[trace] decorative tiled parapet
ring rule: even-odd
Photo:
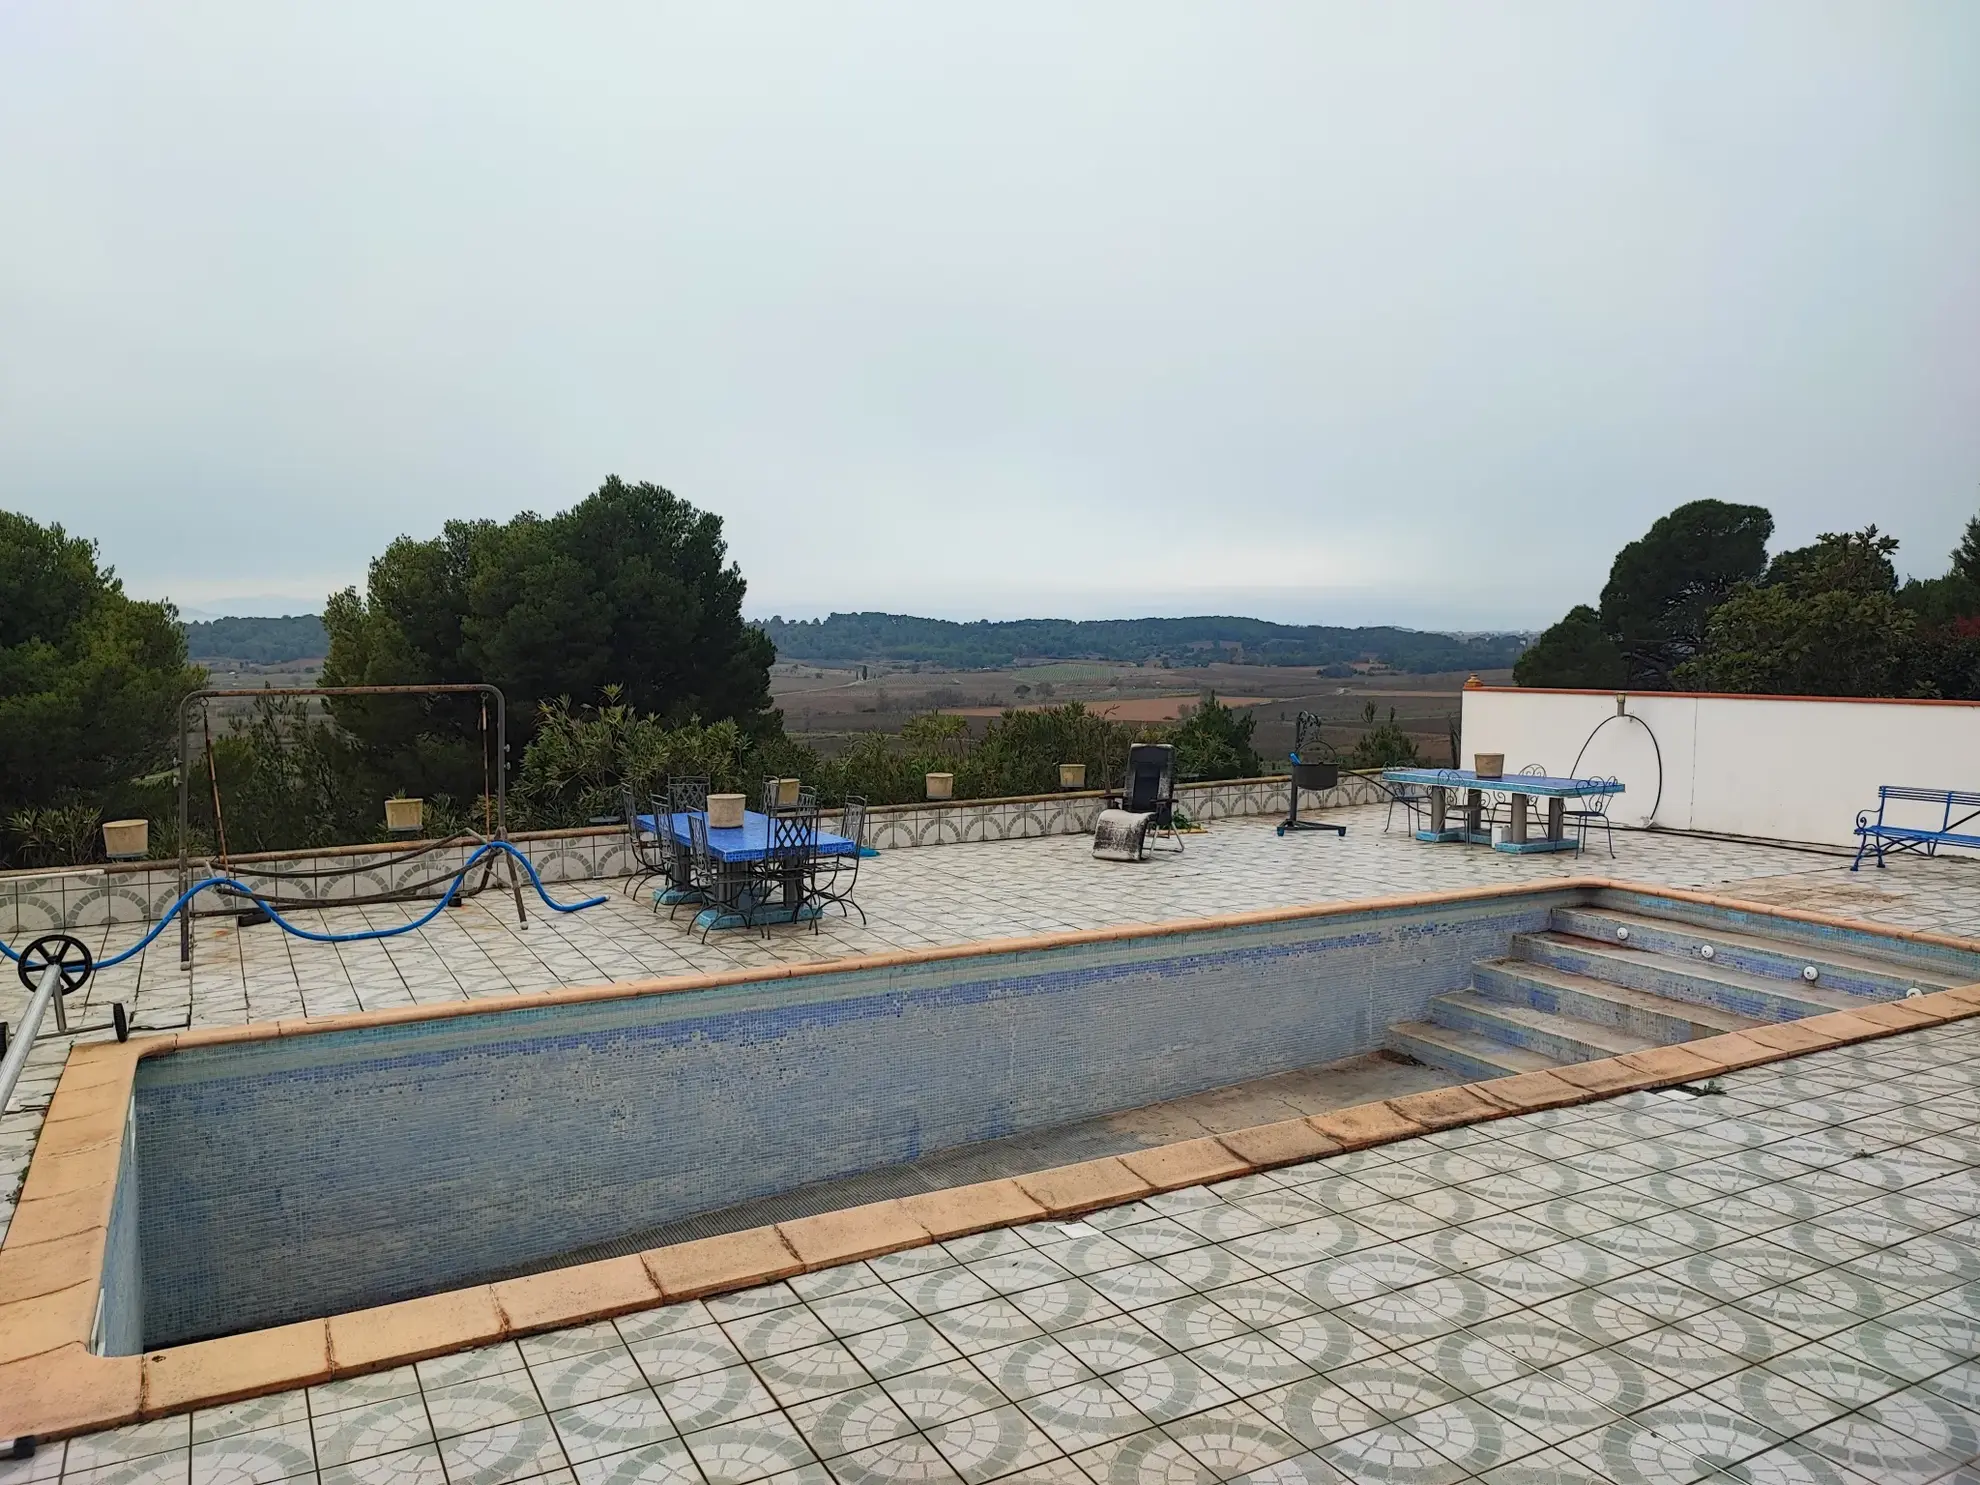
[[[446,844],[420,855],[411,855],[430,841],[248,855],[232,858],[225,873],[211,859],[192,862],[193,879],[226,873],[259,892],[328,905],[409,888],[433,898],[473,852],[473,843]],[[152,922],[169,909],[179,892],[176,863],[159,861],[124,867],[95,867],[46,872],[0,873],[0,937],[10,942],[81,927]],[[1106,798],[1102,790],[1047,795],[874,807],[869,813],[865,844],[883,850],[1090,833]],[[546,884],[625,877],[637,868],[626,832],[616,825],[529,833],[512,837]],[[1178,806],[1195,823],[1284,813],[1289,779],[1278,777],[1178,785]],[[1383,802],[1388,798],[1370,775],[1343,774],[1338,788],[1301,797],[1305,813]],[[200,902],[199,911],[233,910],[246,904],[209,895]],[[491,886],[505,884],[504,863],[497,863]],[[479,867],[467,883],[474,888],[482,875]],[[823,823],[831,829],[838,820],[828,812]]]

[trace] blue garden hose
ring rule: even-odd
[[[576,912],[605,903],[607,897],[600,895],[567,905],[550,898],[529,858],[506,841],[498,840],[484,843],[471,854],[431,910],[415,920],[399,926],[342,933],[322,933],[302,928],[284,918],[245,884],[230,877],[207,877],[187,888],[138,942],[114,956],[95,961],[98,970],[116,966],[145,950],[198,893],[223,886],[255,901],[274,923],[296,937],[315,942],[334,943],[384,939],[408,933],[425,926],[450,904],[468,872],[486,855],[502,851],[520,863],[545,906],[560,913]],[[0,941],[0,955],[17,962],[21,955]]]

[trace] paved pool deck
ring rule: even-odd
[[[1075,1223],[1041,1222],[363,1377],[81,1437],[0,1466],[0,1482],[111,1482],[648,1480],[687,1485],[940,1485],[1005,1479],[1083,1485],[1333,1481],[1972,1481],[1980,1435],[1980,1025],[1968,1021],[1727,1075],[1712,1096],[1646,1092],[1444,1132],[1101,1211]],[[572,984],[1571,875],[1603,874],[1961,934],[1980,927],[1980,863],[1913,861],[1851,876],[1845,859],[1756,845],[1617,832],[1617,856],[1518,858],[1382,834],[1380,810],[1341,811],[1351,835],[1276,837],[1267,821],[1222,821],[1176,856],[1132,866],[1093,862],[1081,837],[894,852],[864,864],[860,894],[871,922],[700,942],[628,898],[567,918],[534,911],[524,933],[491,897],[398,940],[324,947],[208,919],[189,977],[169,940],[92,986],[88,1022],[124,998],[141,1026],[212,1025],[536,991]],[[0,1171],[9,1202],[61,1062],[50,1042],[0,1129]],[[342,909],[322,916],[330,928],[406,920],[398,910]]]

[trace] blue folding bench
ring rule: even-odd
[[[1879,803],[1874,815],[1868,810],[1859,812],[1854,830],[1861,840],[1851,871],[1858,870],[1865,853],[1874,853],[1879,869],[1885,865],[1886,852],[1921,851],[1931,857],[1941,843],[1980,849],[1980,833],[1961,829],[1980,817],[1980,792],[1885,785],[1879,788]],[[1885,822],[1886,808],[1893,800],[1939,806],[1942,818],[1938,827],[1902,825]],[[1965,811],[1955,819],[1955,810]]]

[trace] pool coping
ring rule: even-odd
[[[59,1437],[397,1366],[459,1349],[745,1287],[1007,1225],[1078,1215],[1107,1206],[1462,1125],[1710,1078],[1726,1072],[1980,1015],[1980,983],[1563,1067],[1437,1089],[1009,1177],[860,1206],[361,1310],[124,1357],[91,1353],[114,1190],[140,1061],[176,1050],[559,1004],[681,993],[723,986],[1480,900],[1609,892],[1701,905],[1928,946],[1980,953],[1980,942],[1689,890],[1592,877],[1553,879],[991,941],[803,964],[565,988],[519,999],[485,1000],[197,1030],[75,1046],[50,1101],[0,1257],[0,1439]]]

